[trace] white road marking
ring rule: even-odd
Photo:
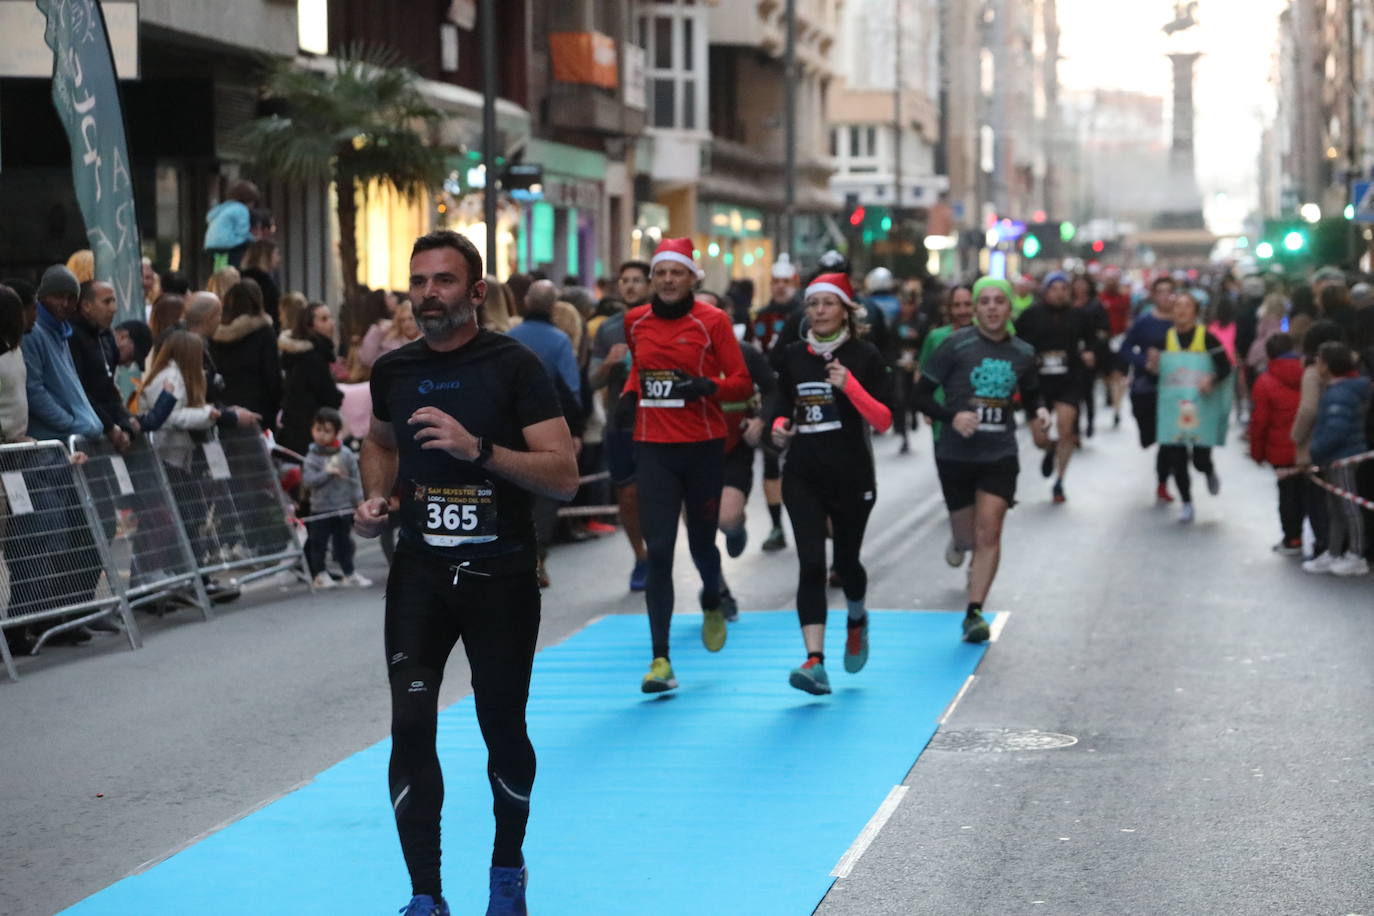
[[[1010,615],[1010,612],[1002,611],[996,613],[993,620],[990,625],[990,629],[989,642],[996,642],[1005,626]]]
[[[965,694],[975,681],[975,675],[970,674],[953,699],[947,707],[943,715],[938,721],[938,725],[943,726],[949,719],[952,715],[957,705]]]
[[[853,868],[895,811],[910,787],[899,784],[892,789],[853,843],[840,859],[829,876],[836,878],[845,878],[849,876]]]

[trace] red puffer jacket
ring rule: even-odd
[[[1296,451],[1290,433],[1300,400],[1300,390],[1303,368],[1300,360],[1294,357],[1280,357],[1269,362],[1267,370],[1258,377],[1252,392],[1253,404],[1249,428],[1250,453],[1256,461],[1266,462],[1275,467],[1290,467],[1296,462]]]

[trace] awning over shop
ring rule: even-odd
[[[421,92],[429,103],[452,116],[445,121],[441,129],[441,142],[452,147],[480,149],[482,145],[482,117],[484,100],[482,93],[456,85],[432,80],[421,80],[420,85]],[[498,141],[497,146],[498,154],[509,158],[529,141],[531,122],[529,112],[509,100],[497,99],[496,106]]]

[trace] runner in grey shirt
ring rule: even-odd
[[[937,468],[948,511],[953,535],[945,556],[951,566],[962,566],[964,553],[973,550],[968,579],[968,605],[962,631],[967,642],[983,642],[991,632],[981,613],[1000,560],[1000,544],[1004,515],[1014,503],[1018,468],[1013,398],[1019,389],[1024,410],[1036,417],[1030,428],[1037,445],[1043,448],[1048,441],[1049,414],[1041,404],[1035,349],[1009,333],[1012,289],[1004,279],[984,278],[973,287],[976,325],[953,333],[921,367],[922,375],[913,394],[913,403],[925,414],[945,424],[935,446]],[[946,402],[940,405],[933,395],[943,386]]]

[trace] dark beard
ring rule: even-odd
[[[475,309],[470,302],[466,300],[450,306],[437,299],[429,299],[422,303],[415,311],[416,322],[425,338],[442,340],[451,336],[474,320],[475,316]],[[440,316],[422,315],[422,310],[435,305],[443,307],[443,312]]]

